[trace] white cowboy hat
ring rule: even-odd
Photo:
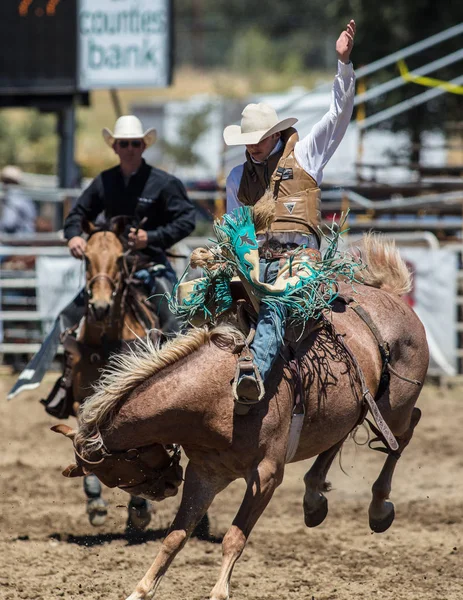
[[[2,170],[0,176],[1,180],[5,182],[12,182],[20,184],[22,180],[22,172],[20,168],[12,165],[6,165]]]
[[[114,127],[114,133],[107,128],[103,128],[102,133],[104,140],[112,148],[116,140],[121,139],[142,139],[147,147],[148,147],[155,143],[157,136],[156,130],[153,127],[143,132],[142,122],[135,116],[131,115],[126,115],[118,118]]]
[[[282,131],[294,125],[298,119],[294,118],[289,118],[279,121],[275,108],[263,103],[257,104],[248,104],[243,110],[242,115],[241,126],[235,125],[231,125],[225,128],[223,134],[224,140],[227,145],[243,145],[256,144],[268,137],[274,133]]]

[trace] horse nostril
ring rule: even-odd
[[[102,304],[98,303],[95,302],[90,304],[91,307],[96,320],[100,321],[104,320],[107,316],[109,316],[110,309],[110,305],[106,303]]]

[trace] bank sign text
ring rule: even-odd
[[[145,87],[163,87],[169,84],[171,67],[170,60],[171,29],[170,24],[170,0],[92,0],[79,0],[78,19],[79,61],[79,87],[83,90],[98,88]]]

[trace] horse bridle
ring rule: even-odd
[[[105,273],[98,273],[90,279],[87,284],[86,288],[86,292],[89,298],[92,298],[92,287],[95,282],[102,279],[108,282],[112,289],[112,297],[114,298],[117,294],[119,290],[120,284],[122,277],[120,276],[117,282],[111,277]]]
[[[138,487],[147,483],[156,484],[173,469],[175,470],[180,463],[181,453],[181,449],[179,445],[175,444],[163,446],[164,450],[169,454],[170,458],[169,463],[163,467],[159,468],[151,468],[144,462],[140,455],[140,451],[160,445],[158,443],[154,443],[147,446],[125,450],[113,451],[108,451],[104,445],[98,450],[102,458],[92,461],[83,457],[78,451],[73,441],[74,449],[78,464],[85,467],[90,471],[98,466],[102,466],[105,460],[116,457],[117,459],[132,463],[136,462],[140,462],[146,467],[146,473],[143,480],[134,484],[126,484],[118,485],[119,488],[127,491],[133,488]]]

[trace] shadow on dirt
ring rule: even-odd
[[[62,542],[88,547],[92,547],[110,543],[114,541],[125,540],[128,546],[133,545],[139,545],[147,542],[161,540],[167,535],[169,529],[159,529],[155,530],[149,529],[145,531],[134,533],[109,533],[90,535],[79,535],[56,533],[50,535],[49,538]],[[209,534],[206,536],[194,535],[191,537],[213,544],[219,544],[223,541],[223,536],[216,536]]]

